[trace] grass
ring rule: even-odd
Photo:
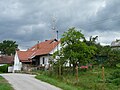
[[[64,90],[120,90],[120,85],[118,86],[115,85],[111,83],[106,83],[106,82],[102,80],[102,69],[100,68],[94,68],[93,70],[89,70],[85,72],[81,71],[79,71],[79,80],[80,81],[76,82],[75,76],[74,76],[70,73],[67,74],[67,73],[63,75],[60,77],[59,77],[56,75],[55,74],[49,75],[49,73],[44,71],[45,72],[36,72],[40,74],[36,76],[36,78],[49,83],[58,87],[59,87]],[[116,69],[110,68],[105,68],[105,80],[107,77],[107,75],[108,77],[110,73]]]
[[[0,90],[14,90],[8,82],[1,76],[0,77]]]
[[[64,90],[78,90],[78,87],[76,87],[72,85],[70,85],[64,82],[62,82],[58,79],[49,77],[50,76],[42,75],[38,75],[40,76],[36,76],[36,78],[49,83],[58,87],[62,88]],[[80,87],[79,90],[82,90]]]

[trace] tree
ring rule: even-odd
[[[97,45],[97,50],[96,55],[98,63],[99,64],[103,64],[111,67],[112,66],[116,66],[116,64],[120,63],[120,50],[112,50],[110,46],[100,46],[98,47]]]
[[[110,66],[116,66],[116,64],[120,63],[120,50],[112,50],[108,53],[108,57],[109,57],[107,61],[107,64]]]
[[[109,55],[111,51],[111,47],[109,46],[103,46],[99,44],[101,43],[96,43],[96,41],[98,38],[98,36],[92,37],[94,36],[90,36],[90,37],[89,41],[85,40],[84,42],[89,46],[95,46],[97,48],[95,52],[96,53],[93,59],[93,62],[98,64],[102,64],[102,65],[106,63],[110,57]]]
[[[63,32],[65,33],[63,34],[61,40],[62,54],[60,55],[64,56],[65,59],[63,59],[67,62],[69,59],[69,63],[73,65],[73,73],[75,72],[75,68],[78,63],[82,64],[80,65],[86,64],[91,62],[91,59],[94,54],[95,54],[95,49],[97,49],[93,46],[89,46],[84,42],[85,40],[85,38],[83,34],[79,31],[78,31],[74,28],[70,28],[67,32]]]
[[[8,55],[14,55],[17,48],[18,48],[18,44],[17,46],[16,41],[9,40],[5,40],[1,43],[0,44],[0,48],[1,54]]]
[[[100,44],[96,44],[97,49],[96,52],[95,56],[96,60],[96,61],[98,64],[102,64],[103,65],[104,63],[104,66],[110,57],[109,58],[109,54],[111,50],[110,46],[101,46]]]
[[[84,42],[89,46],[96,45],[94,46],[98,45],[96,43],[97,38],[98,40],[98,36],[92,37],[94,36],[90,36],[89,41],[85,39]]]

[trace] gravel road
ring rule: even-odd
[[[8,80],[8,82],[12,85],[15,90],[61,90],[61,89],[47,83],[41,81],[34,78],[36,76],[27,74],[9,73],[11,74],[0,74],[2,76],[7,80]]]

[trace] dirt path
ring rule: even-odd
[[[1,74],[1,76],[3,76],[7,81],[8,79],[8,82],[12,85],[15,90],[60,90],[60,89],[54,86],[44,82],[38,80],[34,78],[34,75],[22,74],[10,73],[12,74]]]

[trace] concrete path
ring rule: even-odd
[[[7,80],[8,80],[8,82],[12,85],[15,90],[61,90],[61,89],[47,83],[41,81],[34,78],[35,76],[34,75],[22,74],[11,73],[9,74],[0,74],[2,76]]]

